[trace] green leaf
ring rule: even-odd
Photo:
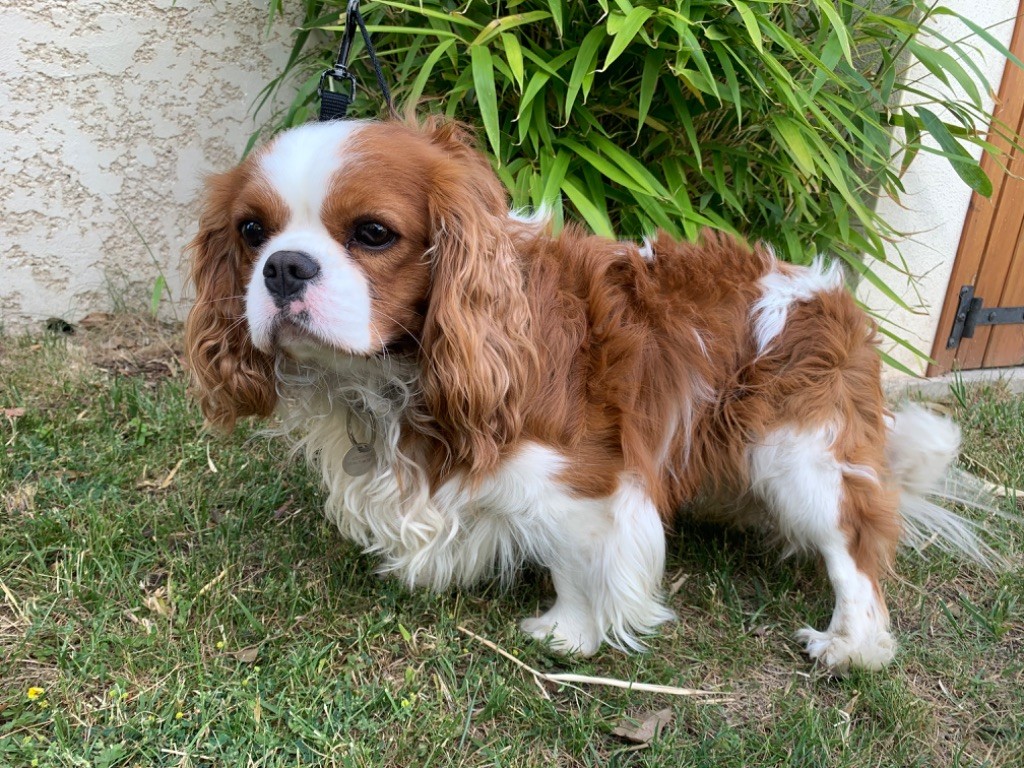
[[[635,191],[653,193],[653,189],[642,185],[635,181],[632,177],[609,160],[601,156],[589,148],[571,139],[563,139],[560,144],[573,152],[610,180]]]
[[[848,28],[839,15],[833,5],[833,0],[813,0],[814,4],[819,10],[828,20],[831,26],[832,31],[838,39],[845,58],[848,63],[853,67],[853,59],[852,55]]]
[[[406,97],[408,102],[414,104],[418,102],[422,94],[426,84],[438,60],[451,48],[455,45],[455,40],[446,40],[437,44],[423,63]]]
[[[535,72],[531,78],[529,83],[520,101],[519,110],[516,120],[520,120],[525,112],[528,108],[533,100],[544,87],[547,83],[551,76],[545,72]]]
[[[640,161],[629,154],[604,136],[592,134],[589,141],[602,153],[627,173],[650,194],[657,196],[668,197],[668,192],[661,183]]]
[[[606,213],[591,201],[583,191],[575,178],[566,176],[561,183],[562,189],[590,227],[596,234],[611,238],[614,238],[614,231]]]
[[[555,25],[556,32],[559,38],[563,37],[564,13],[562,0],[548,0],[548,5],[552,19]]]
[[[537,201],[539,205],[551,205],[559,193],[560,188],[571,161],[571,157],[568,152],[558,151],[549,165],[542,160],[542,166],[544,173],[544,185],[541,195],[541,199]]]
[[[605,37],[605,33],[603,27],[594,27],[584,38],[580,46],[570,77],[565,100],[564,113],[566,123],[568,123],[577,96],[586,76],[593,74],[593,68],[597,58],[599,48]]]
[[[921,378],[920,374],[916,372],[897,360],[887,353],[880,349],[875,350],[884,363],[890,367],[906,375],[916,378]]]
[[[377,0],[377,4],[420,15],[434,18],[446,22],[470,27],[474,29],[481,29],[483,26],[477,23],[461,14],[450,12],[445,12],[432,9],[423,5],[414,5],[398,2],[391,0]]]
[[[156,277],[152,291],[150,308],[151,315],[156,316],[163,296],[166,289],[166,278],[161,274]]]
[[[744,103],[741,95],[739,81],[732,60],[731,49],[725,43],[712,42],[712,48],[716,54],[726,80],[729,91],[729,95],[734,105],[737,118],[737,127],[742,127],[743,121],[743,109]]]
[[[834,81],[838,79],[834,73],[836,66],[843,55],[843,51],[838,36],[830,35],[821,55],[821,65],[815,74],[811,87],[811,95],[815,95],[828,80]]]
[[[915,110],[920,118],[924,128],[936,141],[942,149],[955,172],[973,190],[986,197],[990,197],[993,190],[992,182],[974,159],[951,134],[946,126],[933,112],[922,106],[916,106]]]
[[[404,27],[373,25],[367,24],[367,31],[374,34],[403,34],[432,36],[445,39],[462,39],[457,33],[447,30],[428,28]],[[337,31],[342,31],[341,27],[325,27],[324,30]]]
[[[757,18],[754,13],[746,3],[741,0],[733,0],[733,4],[739,13],[753,45],[759,52],[763,52],[762,34],[758,22]]]
[[[903,128],[905,136],[904,146],[899,173],[900,177],[904,174],[917,156],[921,147],[920,140],[920,124],[918,119],[911,115],[905,110],[903,110]]]
[[[953,76],[976,106],[980,108],[982,103],[980,92],[975,81],[953,57],[943,51],[936,50],[912,40],[908,44],[908,49],[937,79],[949,86],[948,74]]]
[[[634,194],[634,202],[647,216],[655,226],[666,231],[670,235],[675,238],[680,238],[680,230],[679,223],[671,217],[662,202],[644,194]]]
[[[505,52],[506,60],[520,91],[522,91],[524,80],[524,66],[522,49],[516,37],[512,34],[504,33],[501,37]]]
[[[701,145],[697,135],[690,108],[685,99],[677,82],[669,80],[664,84],[675,111],[677,120],[681,123],[689,143],[689,147],[698,168],[703,166],[703,155]]]
[[[478,106],[488,140],[496,158],[501,158],[500,145],[500,128],[492,56],[490,50],[482,46],[471,47],[471,58],[474,86],[476,90]]]
[[[575,47],[568,49],[557,56],[549,60],[544,58],[528,46],[523,49],[524,58],[529,60],[542,70],[551,76],[556,77],[564,82],[564,79],[559,72],[560,68],[567,62],[576,58],[580,49]]]
[[[550,18],[550,13],[546,11],[532,11],[527,13],[517,14],[495,19],[486,26],[470,44],[475,47],[483,45],[499,34],[513,28],[545,19]]]
[[[650,108],[664,61],[664,57],[659,50],[649,54],[645,57],[638,103],[637,136],[638,138]]]
[[[803,133],[802,126],[787,116],[781,115],[775,115],[772,119],[777,130],[780,141],[789,153],[805,176],[812,177],[817,176],[815,165],[811,148],[805,141]]]
[[[644,24],[654,13],[652,9],[640,6],[632,8],[622,21],[621,26],[615,34],[607,54],[601,71],[605,71],[625,50],[628,45],[635,39],[640,29]]]

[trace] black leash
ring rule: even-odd
[[[346,23],[337,60],[333,68],[325,70],[321,76],[318,88],[318,95],[321,101],[319,121],[327,121],[345,118],[348,109],[355,97],[357,82],[355,76],[348,68],[348,61],[357,25],[361,33],[380,88],[389,112],[394,112],[390,93],[369,34],[359,8],[359,0],[349,0],[346,11]],[[330,81],[339,81],[342,85],[341,90],[335,91],[330,89]]]

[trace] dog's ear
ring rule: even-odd
[[[426,128],[432,141],[443,149],[446,159],[438,171],[427,200],[432,224],[431,260],[432,284],[422,341],[421,381],[425,401],[449,448],[451,460],[468,465],[471,473],[486,471],[498,463],[502,447],[513,441],[522,431],[525,398],[535,368],[536,352],[531,339],[531,318],[521,267],[507,230],[506,194],[485,158],[472,148],[469,134],[457,124],[437,121]]]
[[[245,293],[250,266],[246,261],[231,218],[230,204],[241,184],[241,172],[237,169],[211,178],[208,182],[199,231],[188,247],[191,254],[190,279],[196,290],[196,299],[186,321],[185,338],[186,354],[192,374],[194,388],[206,419],[215,426],[231,430],[238,418],[251,415],[266,416],[272,413],[276,400],[273,359],[252,346],[245,317]]]

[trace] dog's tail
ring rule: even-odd
[[[901,490],[900,509],[904,524],[903,543],[920,551],[933,546],[945,551],[964,555],[987,567],[995,568],[1005,562],[980,535],[978,523],[957,514],[931,500],[936,499],[964,506],[986,515],[1000,515],[998,500],[985,483],[965,471],[952,466],[960,448],[960,430],[954,422],[916,404],[905,404],[895,415],[889,426],[887,457],[894,478]]]

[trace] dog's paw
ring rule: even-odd
[[[521,630],[536,639],[548,644],[551,649],[561,654],[587,657],[593,655],[601,645],[601,635],[588,622],[559,613],[553,609],[538,617],[523,619],[520,623]]]
[[[842,673],[852,668],[871,670],[880,670],[894,659],[896,644],[889,631],[879,630],[868,636],[854,638],[841,634],[827,631],[823,632],[808,627],[798,631],[795,636],[797,640],[803,644],[808,655],[812,659],[833,673]]]

